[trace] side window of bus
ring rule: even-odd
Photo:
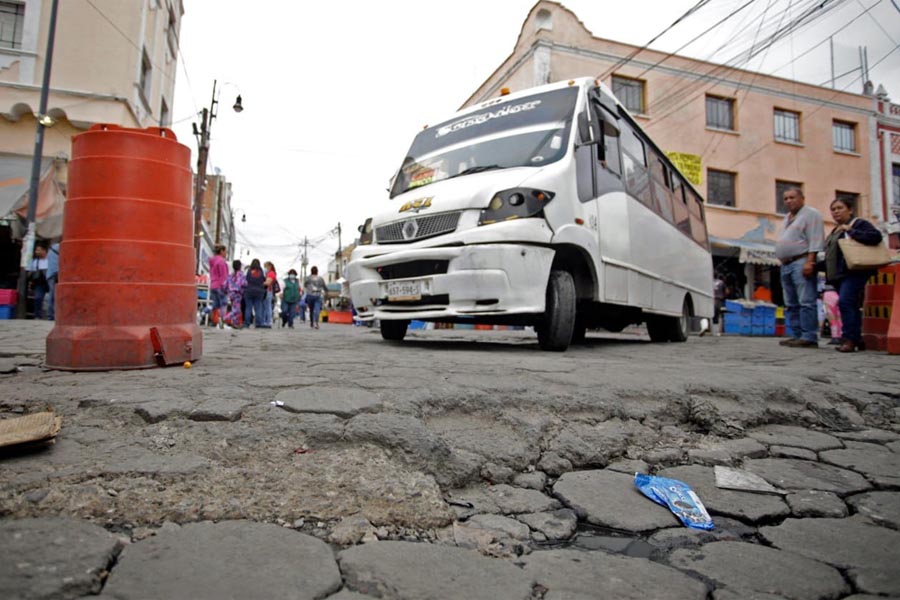
[[[623,121],[621,127],[622,165],[626,188],[628,192],[648,207],[653,209],[653,202],[650,190],[650,181],[649,174],[647,169],[643,143],[636,135],[629,124]]]
[[[671,186],[670,173],[668,169],[658,154],[654,151],[648,149],[651,159],[651,170],[653,193],[657,212],[670,223],[674,223],[673,208],[673,204],[670,190]]]
[[[688,236],[692,235],[691,231],[690,214],[684,192],[685,192],[683,184],[678,176],[673,176],[673,214],[676,227],[683,233]]]
[[[705,246],[707,243],[707,237],[706,228],[704,220],[702,201],[699,196],[691,192],[687,192],[691,224],[691,230],[693,238],[699,243]]]
[[[602,150],[598,146],[598,156],[601,160],[597,164],[597,177],[598,195],[624,189],[621,177],[622,172],[620,154],[619,132],[614,124],[602,118],[599,122],[603,138]]]
[[[590,141],[591,135],[586,111],[582,111],[578,116],[579,143],[575,145],[576,188],[579,201],[587,202],[596,197],[594,189],[595,185],[594,163],[595,149],[593,145],[581,145]]]

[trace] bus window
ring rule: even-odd
[[[603,140],[601,161],[598,165],[597,172],[597,178],[598,194],[621,190],[623,186],[621,179],[621,169],[619,133],[614,125],[605,120],[601,120]]]
[[[628,123],[622,121],[621,128],[621,142],[623,151],[627,153],[641,166],[645,167],[647,165],[644,152],[644,144],[636,134]]]
[[[651,173],[653,181],[653,191],[656,209],[661,216],[671,223],[674,223],[672,200],[669,189],[670,187],[669,171],[658,155],[653,150],[649,150],[651,165]]]
[[[688,192],[688,200],[691,224],[691,230],[693,238],[702,245],[707,246],[707,233],[703,215],[702,202],[698,196],[692,192]]]
[[[673,177],[674,188],[673,197],[673,209],[674,223],[679,230],[686,235],[691,236],[690,214],[685,200],[683,184],[678,177]]]
[[[648,207],[653,209],[653,202],[650,187],[650,180],[645,159],[644,144],[637,136],[629,124],[623,121],[621,125],[622,164],[626,188],[629,194],[635,197]]]

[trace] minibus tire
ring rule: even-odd
[[[683,342],[687,341],[691,319],[691,309],[687,300],[685,300],[681,317],[650,316],[646,321],[648,331],[651,341],[656,342]]]
[[[383,339],[390,341],[402,341],[406,335],[410,320],[380,320],[380,331]]]
[[[576,291],[573,276],[567,271],[555,270],[550,273],[547,289],[545,311],[540,326],[536,328],[540,348],[547,351],[565,351],[571,342],[576,318]]]

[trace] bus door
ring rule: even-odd
[[[593,143],[592,148],[593,201],[597,222],[596,232],[601,264],[597,266],[603,270],[604,288],[601,292],[600,300],[615,302],[628,302],[627,265],[631,263],[631,254],[627,204],[622,175],[618,118],[615,113],[615,102],[610,98],[604,98],[598,88],[589,91],[589,101],[588,105]]]

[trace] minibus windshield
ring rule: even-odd
[[[490,170],[525,166],[540,167],[560,159],[566,153],[578,88],[571,87],[513,100],[453,119],[422,131],[414,140],[391,190],[391,197],[413,189],[446,179]]]

